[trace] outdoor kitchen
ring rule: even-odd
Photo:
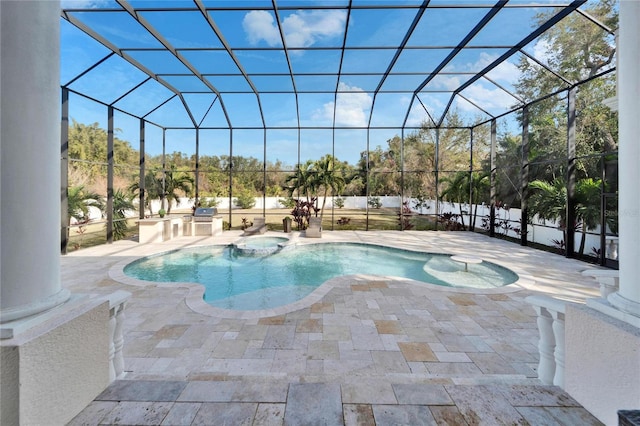
[[[216,208],[196,208],[193,215],[156,217],[141,219],[138,222],[139,234],[139,243],[149,243],[169,241],[174,238],[185,236],[214,236],[222,233],[223,218],[218,213]]]

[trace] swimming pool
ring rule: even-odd
[[[226,309],[245,310],[269,309],[295,302],[305,297],[327,280],[339,276],[357,274],[365,274],[405,278],[443,286],[484,289],[505,286],[518,280],[518,275],[507,269],[489,262],[468,265],[468,272],[464,270],[465,266],[450,259],[450,255],[417,252],[368,244],[346,243],[321,243],[296,246],[285,246],[277,252],[262,256],[245,255],[237,251],[234,246],[210,246],[185,249],[140,259],[126,266],[123,272],[128,276],[142,280],[158,282],[193,282],[202,284],[205,288],[204,300],[210,305]]]

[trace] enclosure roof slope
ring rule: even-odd
[[[589,24],[610,31],[580,9],[587,0],[492,1],[474,0],[195,0],[191,1],[115,0],[62,0],[62,87],[165,128],[257,129],[344,128],[406,128],[442,124],[448,112],[461,111],[475,122],[491,119],[531,101],[517,95],[518,62],[525,60],[548,71],[563,87],[575,84],[550,65],[537,48],[541,35],[570,14],[580,14]]]

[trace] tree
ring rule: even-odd
[[[327,197],[330,191],[335,194],[337,194],[345,187],[345,181],[343,177],[336,169],[335,165],[336,159],[330,155],[326,155],[314,163],[313,172],[311,176],[311,187],[318,192],[323,191],[323,198],[322,205],[320,208],[320,218],[322,222]]]
[[[471,185],[471,202],[475,205],[473,215],[473,219],[471,225],[471,230],[475,229],[477,215],[478,205],[482,204],[483,200],[487,203],[489,196],[490,185],[489,178],[489,173],[479,173],[475,172],[472,173],[470,185]]]
[[[497,135],[497,145],[496,168],[497,172],[495,184],[496,188],[497,200],[502,203],[508,206],[515,206],[520,204],[522,179],[521,167],[522,159],[522,141],[520,137],[505,132]],[[483,160],[483,164],[482,168],[486,173],[490,173],[491,167],[489,158]]]
[[[171,165],[170,169],[164,172],[164,177],[161,170],[155,169],[148,171],[145,177],[145,207],[149,209],[149,213],[153,214],[151,203],[152,200],[159,199],[164,203],[164,199],[168,198],[169,201],[173,200],[179,203],[180,195],[191,196],[194,179],[185,172],[178,171],[176,165]],[[134,181],[128,188],[132,194],[139,193],[140,187],[138,181]],[[171,202],[168,202],[167,213],[170,213],[171,207]]]
[[[104,165],[107,160],[107,131],[99,127],[98,122],[88,125],[79,123],[73,119],[69,128],[69,145],[68,149],[69,165],[69,179],[72,186],[82,185],[93,192],[106,186],[106,169]],[[114,165],[130,165],[137,164],[139,156],[138,151],[132,148],[129,142],[114,137]],[[119,182],[127,182],[130,178],[126,168],[115,167],[114,172],[114,181]]]
[[[346,185],[345,175],[349,174],[349,170],[346,166],[331,155],[327,154],[317,161],[308,160],[304,165],[298,168],[296,174],[290,175],[286,180],[290,196],[297,192],[298,198],[305,195],[307,206],[313,199],[316,204],[319,198],[317,194],[322,193],[322,205],[313,209],[316,215],[320,212],[320,217],[322,221],[327,198],[330,193],[339,195]]]
[[[452,202],[459,203],[463,230],[465,227],[462,206],[463,203],[471,203],[470,210],[474,204],[475,206],[474,212],[469,211],[470,221],[469,226],[472,231],[475,227],[478,204],[482,203],[482,198],[486,199],[489,187],[489,181],[488,174],[484,173],[471,173],[468,171],[459,171],[451,178],[445,178],[441,181],[448,185],[441,195],[441,199]]]
[[[135,209],[132,201],[133,197],[133,194],[128,194],[118,188],[114,193],[113,198],[113,239],[118,240],[125,238],[127,229],[126,212]]]
[[[210,195],[217,197],[224,197],[229,195],[229,170],[224,168],[222,161],[218,156],[204,156],[200,158],[200,173],[204,174],[204,178],[200,180],[201,186],[199,189],[199,193]]]
[[[152,170],[145,175],[144,184],[145,191],[144,208],[148,208],[150,215],[153,215],[151,200],[155,199],[159,199],[163,193],[162,181],[158,179],[156,175],[158,171]],[[140,192],[140,186],[138,181],[134,181],[127,189],[134,195]]]
[[[558,178],[550,182],[540,180],[536,180],[529,183],[529,187],[532,191],[528,203],[528,210],[530,217],[537,216],[540,222],[547,220],[558,222],[558,228],[562,230],[563,234],[563,240],[566,241],[566,214],[567,196],[566,185],[563,179]]]
[[[458,110],[451,110],[447,115],[442,129],[438,133],[425,121],[419,130],[408,133],[402,138],[397,135],[387,141],[387,147],[378,146],[368,152],[364,151],[360,155],[355,178],[368,183],[369,196],[396,194],[403,194],[407,197],[424,198],[435,198],[436,166],[436,147],[438,151],[438,171],[455,172],[462,170],[469,170],[470,162],[470,132]],[[474,143],[473,170],[479,169],[487,153],[482,151],[482,147],[488,145],[489,134],[486,126],[474,129]],[[402,183],[400,177],[402,171]]]
[[[397,136],[387,141],[388,149],[384,150],[379,144],[374,149],[360,152],[360,158],[356,167],[347,183],[346,188],[352,191],[356,188],[361,188],[360,192],[353,195],[365,195],[374,196],[394,194],[400,194],[399,178],[398,178],[400,169],[396,159],[395,149],[399,149],[400,145],[400,138]]]
[[[313,162],[309,160],[303,165],[299,165],[295,173],[296,174],[289,175],[285,180],[290,197],[295,193],[299,199],[302,196],[306,197],[307,201],[309,201],[313,190],[311,176],[313,169]]]
[[[469,202],[469,172],[460,171],[450,178],[443,178],[441,182],[447,185],[445,190],[440,195],[441,199],[450,202],[459,204],[460,215],[462,228],[466,229],[464,220],[463,203]]]
[[[194,179],[186,173],[177,171],[177,167],[175,165],[171,165],[170,169],[164,172],[164,187],[160,195],[161,201],[166,197],[169,201],[167,209],[167,214],[169,214],[171,210],[171,200],[175,201],[178,206],[180,199],[180,195],[191,196],[194,182]],[[160,184],[160,188],[162,188],[163,183],[161,179],[156,185]]]
[[[523,55],[518,66],[522,74],[516,87],[521,98],[529,100],[538,99],[547,94],[566,89],[569,82],[576,82],[595,76],[611,67],[615,51],[614,36],[580,14],[572,14],[542,34],[536,47],[541,50],[543,59],[553,71],[563,77],[564,81]],[[593,80],[580,86],[576,101],[576,109],[579,113],[576,122],[576,148],[578,157],[598,152],[610,153],[617,150],[617,114],[608,109],[601,101],[615,95],[615,78],[607,76]],[[531,161],[547,165],[530,171],[531,178],[551,181],[565,172],[564,165],[557,160],[566,158],[566,100],[558,97],[552,97],[529,106]],[[592,17],[612,29],[617,27],[618,14],[615,0],[604,0],[596,2],[590,2],[585,10]],[[577,171],[584,177],[600,175],[593,163],[579,162]],[[536,16],[537,23],[546,22],[555,11],[550,11]],[[548,166],[553,163],[557,163],[559,171]],[[613,175],[613,170],[608,170],[606,175]]]
[[[563,241],[567,241],[567,226],[580,226],[582,235],[579,250],[580,256],[584,253],[586,234],[587,230],[593,229],[599,224],[600,216],[600,200],[602,180],[587,178],[576,181],[574,216],[577,222],[573,224],[567,224],[567,192],[565,182],[561,179],[556,179],[550,183],[539,179],[528,184],[532,191],[529,201],[529,212],[531,216],[537,215],[540,221],[551,220],[558,222],[558,227],[563,233]]]
[[[602,180],[598,179],[585,178],[576,182],[576,218],[580,221],[582,235],[579,250],[580,255],[584,254],[586,235],[586,231],[595,229],[600,222]]]
[[[93,207],[99,209],[102,213],[104,210],[104,202],[102,196],[92,191],[86,190],[84,186],[80,185],[78,186],[69,187],[67,192],[68,210],[68,222],[71,223],[71,219],[75,219],[79,223],[87,223],[90,219],[90,208]]]

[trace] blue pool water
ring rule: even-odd
[[[248,310],[275,308],[302,299],[327,280],[341,275],[360,274],[401,277],[438,285],[454,287],[489,288],[500,287],[515,282],[519,277],[510,270],[488,262],[468,265],[468,272],[464,272],[464,265],[450,260],[450,255],[423,253],[372,245],[345,243],[323,243],[288,247],[264,256],[244,255],[231,246],[211,246],[186,249],[141,259],[126,266],[124,270],[126,275],[142,280],[160,282],[196,282],[205,286],[205,301],[211,305],[227,309]]]

